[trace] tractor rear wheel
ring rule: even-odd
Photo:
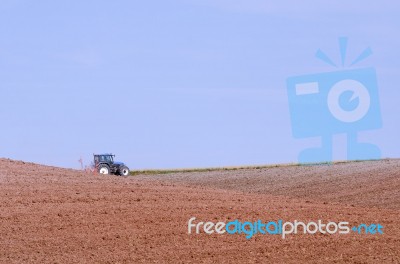
[[[125,166],[121,166],[119,169],[119,175],[122,176],[128,176],[129,174],[129,168]]]
[[[105,164],[101,164],[100,166],[99,164],[98,171],[101,174],[110,174],[110,168],[109,166]]]

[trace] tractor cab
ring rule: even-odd
[[[102,163],[102,162],[109,163],[114,163],[114,156],[116,155],[108,154],[97,154],[99,155],[94,155],[94,158],[95,164]]]

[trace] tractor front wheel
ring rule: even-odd
[[[129,168],[125,166],[123,166],[119,168],[119,172],[120,176],[128,176],[129,174]]]

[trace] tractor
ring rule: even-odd
[[[101,174],[111,174],[123,176],[128,176],[129,174],[129,169],[124,163],[120,162],[115,162],[114,159],[115,155],[111,154],[94,154],[94,165],[96,170]]]

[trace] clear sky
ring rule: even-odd
[[[294,139],[292,135],[286,86],[286,79],[291,76],[340,70],[322,62],[315,57],[316,50],[323,49],[335,62],[340,62],[338,38],[344,36],[349,38],[347,56],[353,60],[364,48],[371,47],[373,55],[359,63],[357,67],[375,67],[378,79],[383,125],[382,129],[360,133],[360,138],[379,145],[383,157],[399,158],[400,112],[400,90],[398,86],[400,65],[400,4],[395,1],[309,1],[213,0],[164,0],[128,1],[71,0],[67,1],[39,0],[0,0],[0,87],[2,99],[0,105],[0,156],[9,158],[65,167],[79,168],[78,160],[81,156],[86,164],[90,163],[92,153],[111,152],[134,169],[226,166],[296,162],[298,153],[306,146],[318,143],[318,139]]]

